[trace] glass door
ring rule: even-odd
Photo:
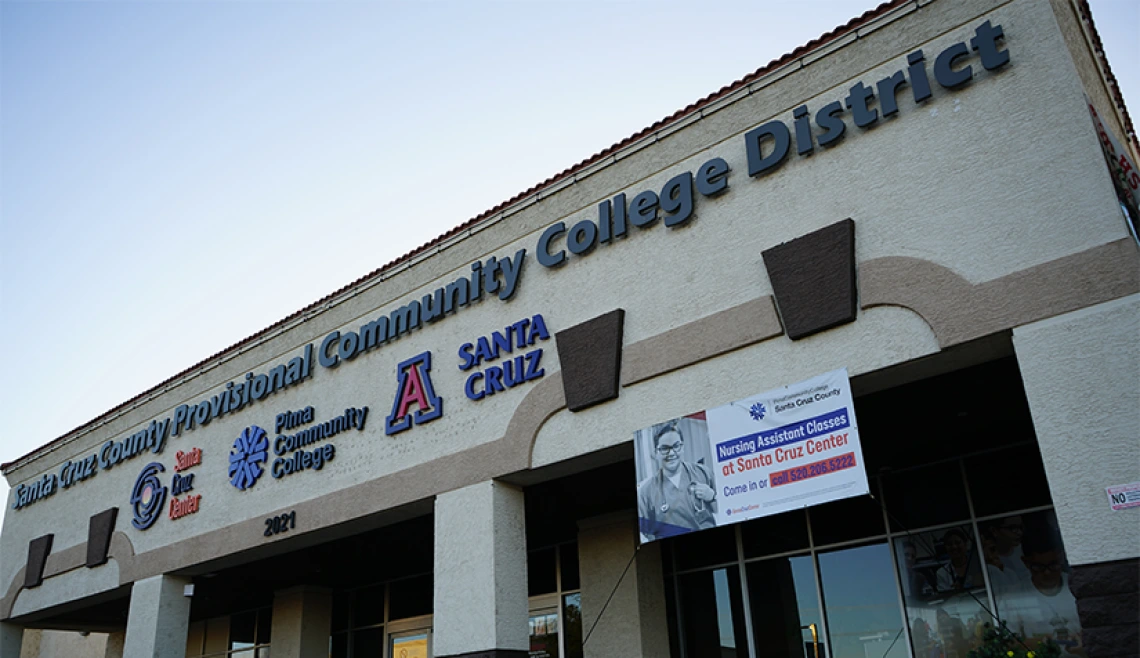
[[[405,634],[390,634],[389,649],[389,657],[394,658],[430,658],[430,631],[412,632]]]
[[[529,617],[530,648],[529,653],[529,658],[559,658],[559,620],[558,609],[556,605],[551,607],[538,609],[532,608]]]

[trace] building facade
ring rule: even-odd
[[[963,657],[998,618],[1035,646],[1048,638],[1075,656],[1135,656],[1140,592],[1140,487],[1140,256],[1134,231],[1137,142],[1083,2],[1064,0],[890,2],[627,139],[4,467],[11,488],[0,546],[0,655],[213,656],[536,657]],[[849,372],[870,494],[642,544],[637,519],[635,431],[841,368]]]

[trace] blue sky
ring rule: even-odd
[[[0,338],[7,347],[0,382],[0,461],[10,461],[499,203],[874,6],[870,0],[810,0],[795,2],[273,2],[5,2],[0,3]],[[1093,0],[1093,9],[1115,71],[1134,104],[1140,96],[1140,4],[1132,0]]]

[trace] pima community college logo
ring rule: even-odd
[[[392,435],[410,428],[412,424],[421,425],[440,417],[443,412],[443,400],[435,393],[430,376],[431,364],[431,354],[429,350],[402,362],[398,365],[398,391],[390,414],[385,420],[385,435]],[[418,407],[414,412],[409,412],[413,403]]]
[[[253,486],[264,472],[261,464],[267,460],[269,443],[265,430],[254,425],[246,428],[234,442],[229,461],[229,471],[230,481],[232,485],[243,491]]]
[[[134,486],[130,500],[133,510],[132,526],[140,530],[146,530],[152,526],[164,508],[165,501],[168,489],[162,485],[157,474],[165,471],[163,465],[157,462],[152,462],[143,468],[138,477]]]
[[[766,410],[763,404],[759,402],[757,402],[750,407],[749,412],[752,419],[756,421],[762,420],[766,414]]]

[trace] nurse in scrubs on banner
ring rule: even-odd
[[[716,526],[716,498],[715,481],[710,471],[702,463],[685,461],[681,455],[686,439],[677,423],[673,421],[653,428],[653,459],[657,466],[657,472],[639,484],[638,493],[639,524],[643,542]]]

